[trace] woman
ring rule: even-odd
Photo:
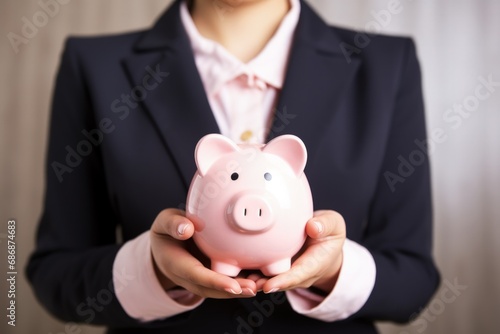
[[[304,333],[375,333],[375,320],[408,321],[425,306],[438,285],[439,277],[431,256],[432,213],[427,155],[413,142],[425,140],[425,127],[419,68],[412,41],[404,38],[373,36],[360,49],[358,33],[327,26],[302,0],[239,0],[175,2],[151,30],[115,36],[68,39],[55,90],[48,157],[46,202],[39,229],[36,249],[26,270],[40,301],[55,315],[62,320],[107,325],[109,333]],[[287,132],[299,136],[308,147],[309,158],[306,170],[317,211],[305,227],[309,238],[288,272],[270,278],[251,271],[232,278],[211,271],[191,240],[195,229],[182,210],[194,168],[193,151],[197,141],[207,133],[220,132],[236,141],[263,142]]]

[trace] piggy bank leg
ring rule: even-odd
[[[235,265],[217,261],[212,261],[211,268],[214,271],[218,273],[233,277],[237,276],[241,270],[241,268]]]
[[[285,272],[289,270],[291,266],[291,260],[290,258],[286,258],[272,263],[266,266],[261,268],[262,273],[267,276],[274,276]]]

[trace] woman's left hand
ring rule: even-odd
[[[259,277],[255,274],[248,278],[255,280],[257,284],[257,289],[261,289],[266,293],[289,290],[297,288],[308,288],[313,286],[329,293],[335,285],[342,265],[343,257],[342,249],[346,236],[346,231],[345,222],[342,216],[337,212],[330,210],[314,211],[314,216],[307,223],[306,227],[307,239],[304,246],[299,253],[292,264],[291,269],[286,272],[271,278],[267,278]]]

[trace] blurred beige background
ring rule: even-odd
[[[379,27],[383,33],[413,36],[417,43],[423,73],[429,136],[435,131],[443,131],[445,140],[435,144],[431,156],[433,176],[435,217],[435,255],[443,277],[443,285],[421,317],[404,327],[382,324],[380,329],[387,334],[426,333],[472,333],[491,334],[500,332],[500,244],[497,240],[500,236],[500,51],[499,37],[500,33],[500,1],[450,0],[429,1],[425,0],[309,0],[328,22],[359,29]],[[170,0],[111,0],[63,1],[45,23],[39,13],[43,8],[38,0],[0,0],[0,215],[0,269],[6,274],[7,220],[14,218],[17,223],[17,327],[8,326],[4,312],[7,305],[7,286],[4,277],[0,281],[0,333],[103,333],[102,329],[84,326],[74,328],[52,318],[37,304],[23,274],[27,257],[33,248],[34,232],[41,209],[43,194],[43,169],[51,94],[63,43],[67,35],[87,35],[122,32],[150,26],[168,5]],[[34,17],[42,20],[39,28],[26,43],[18,45],[18,53],[8,40],[9,32],[21,35],[24,17],[32,21]],[[497,83],[489,86],[488,97],[480,100],[474,97],[476,87],[482,83],[481,78]],[[445,289],[453,284],[463,286],[444,295]],[[461,114],[452,111],[459,104],[468,108]],[[53,0],[41,0],[47,4]]]

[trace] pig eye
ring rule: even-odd
[[[236,180],[238,179],[239,175],[239,174],[235,172],[231,174],[231,180],[235,181]]]
[[[265,173],[264,176],[265,180],[270,181],[272,179],[272,175],[269,173]]]

